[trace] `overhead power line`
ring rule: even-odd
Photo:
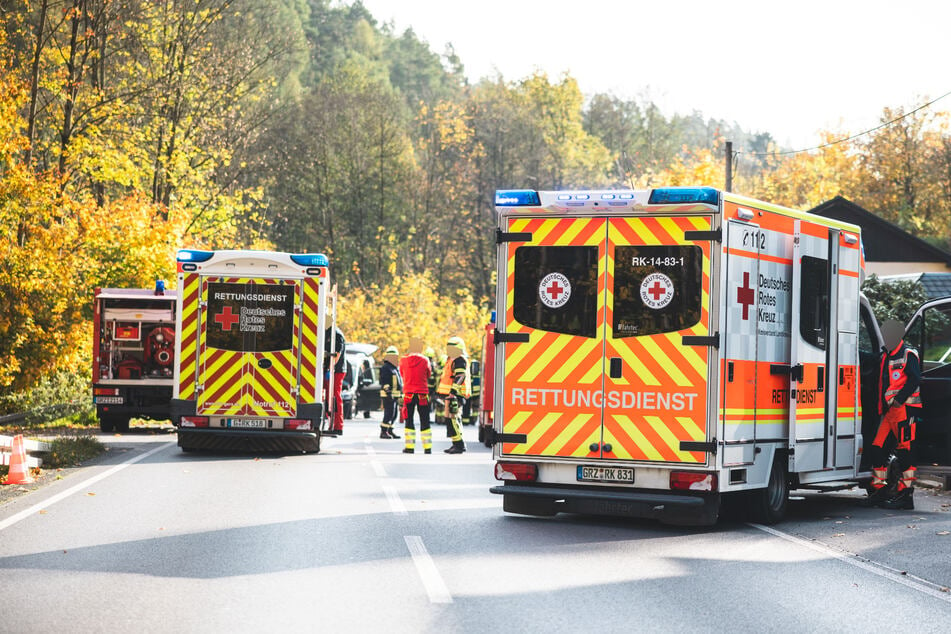
[[[950,91],[898,117],[862,132],[840,139],[831,142],[808,148],[796,150],[773,152],[750,152],[736,151],[735,155],[744,154],[750,156],[773,156],[790,155],[818,150],[833,146],[839,144],[864,136],[893,124],[951,95]]]

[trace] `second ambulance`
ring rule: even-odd
[[[874,377],[878,367],[878,328],[860,291],[864,265],[859,227],[710,188],[701,187],[624,191],[497,191],[499,253],[493,438],[496,476],[505,511],[533,515],[567,512],[656,518],[677,524],[713,524],[726,495],[742,498],[760,522],[776,522],[784,515],[790,488],[838,489],[869,476],[861,462],[863,439],[873,433],[875,420],[861,421],[860,374]]]

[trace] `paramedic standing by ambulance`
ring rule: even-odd
[[[443,415],[447,418],[447,426],[453,445],[444,452],[451,454],[460,454],[467,451],[462,436],[462,423],[461,419],[462,403],[471,396],[471,382],[468,359],[464,342],[460,337],[454,336],[447,341],[447,358],[437,390],[438,394],[443,396],[445,402]]]
[[[916,419],[920,413],[921,403],[919,388],[920,378],[920,363],[917,351],[903,342],[904,326],[896,320],[888,320],[882,326],[882,333],[885,345],[881,367],[881,391],[879,401],[879,412],[883,416],[870,451],[873,470],[872,488],[877,489],[870,494],[869,503],[889,509],[914,509],[913,497],[916,469],[912,464],[913,460],[911,443],[915,440]],[[897,493],[888,499],[886,454],[884,447],[889,434],[894,435],[897,442],[895,454],[902,472],[897,487]]]

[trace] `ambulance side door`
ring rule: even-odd
[[[830,299],[832,269],[829,246],[829,228],[802,220],[796,220],[794,232],[792,301],[793,305],[790,338],[790,430],[789,435],[790,457],[789,472],[806,472],[820,470],[826,466],[828,436],[830,432],[827,428],[828,372],[828,356],[837,346],[838,342],[830,340],[830,328],[835,309]]]
[[[859,408],[859,360],[858,356],[860,287],[860,253],[857,235],[837,230],[831,238],[837,246],[837,259],[834,275],[835,288],[832,297],[836,298],[837,341],[835,371],[830,378],[830,391],[836,395],[835,410],[830,409],[831,417],[830,442],[827,448],[827,466],[842,468],[856,467],[856,435],[860,433]]]

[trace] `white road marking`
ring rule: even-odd
[[[414,564],[432,603],[452,603],[453,599],[440,574],[426,548],[420,536],[403,536],[413,560]]]
[[[382,487],[390,506],[391,512],[397,515],[407,515],[407,511],[395,487],[384,484]]]
[[[920,578],[894,570],[868,560],[861,558],[857,555],[844,553],[833,549],[822,544],[788,534],[768,526],[752,523],[748,525],[780,538],[813,550],[886,579],[946,602],[951,604],[951,593],[944,591],[937,585]]]
[[[380,461],[376,460],[371,460],[370,464],[373,469],[375,474],[379,477],[386,477],[388,476],[383,465]]]
[[[0,522],[0,530],[3,530],[40,511],[110,476],[135,463],[145,459],[162,450],[174,445],[170,443],[162,443],[160,446],[131,458],[87,480],[61,492],[42,502],[34,505]]]

